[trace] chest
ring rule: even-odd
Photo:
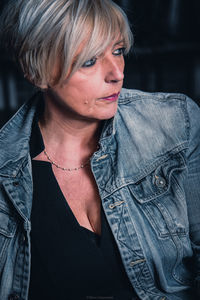
[[[53,171],[58,184],[74,216],[80,225],[90,230],[100,234],[101,228],[101,202],[97,186],[93,175],[89,167],[79,171],[75,172],[64,172],[54,167],[53,166]]]

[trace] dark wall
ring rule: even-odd
[[[126,59],[125,77],[124,86],[130,88],[134,88],[149,91],[181,92],[187,94],[200,104],[200,22],[199,14],[200,12],[200,0],[134,0],[115,0],[126,12],[130,21],[135,40],[132,52]],[[30,97],[35,89],[24,79],[23,75],[15,66],[8,52],[0,44],[0,126],[4,123],[24,101]],[[6,0],[1,0],[0,5],[1,10]]]
[[[125,80],[125,86],[151,91],[182,92],[187,94],[199,103],[200,95],[200,20],[199,16],[200,10],[200,0],[150,0],[136,0],[132,1],[124,0],[115,1],[124,8],[130,20],[135,38],[135,42],[132,55],[128,59],[126,71],[128,75]]]

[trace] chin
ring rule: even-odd
[[[114,117],[117,111],[117,106],[115,109],[109,110],[106,111],[106,110],[98,114],[98,116],[97,116],[99,120],[106,120],[111,118]]]
[[[113,117],[114,117],[115,113],[116,114],[118,106],[118,102],[116,102],[112,103],[113,104],[107,106],[107,107],[102,110],[102,113],[105,117],[105,119],[109,119]]]

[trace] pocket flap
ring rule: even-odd
[[[185,161],[181,153],[178,153],[167,156],[166,160],[162,161],[162,163],[154,169],[147,175],[134,184],[131,184],[129,187],[134,196],[138,202],[143,203],[155,199],[155,198],[160,196],[165,193],[170,189],[171,179],[172,173],[176,171],[181,171],[179,170],[185,169]]]
[[[13,237],[16,229],[16,224],[13,218],[8,214],[0,208],[0,234],[1,234],[7,237]]]

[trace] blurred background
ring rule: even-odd
[[[139,89],[152,92],[159,91],[184,93],[191,97],[200,105],[200,20],[199,16],[200,12],[200,0],[145,0],[118,0],[114,1],[123,8],[128,16],[134,36],[134,46],[131,54],[126,57],[126,63],[124,87]],[[34,87],[24,79],[23,75],[13,62],[8,51],[4,49],[4,45],[0,44],[0,128],[8,119],[35,91]],[[0,11],[2,9],[7,0],[0,0]]]

